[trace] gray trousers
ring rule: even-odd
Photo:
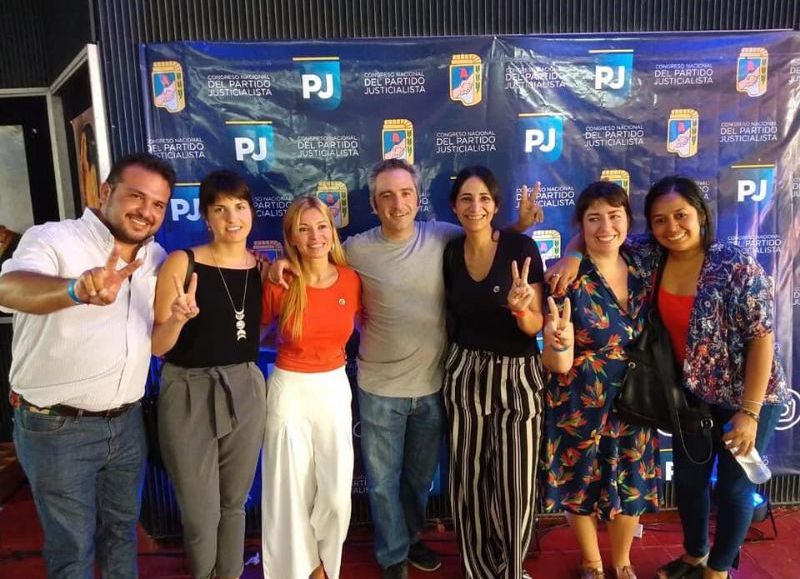
[[[163,369],[158,401],[158,426],[160,447],[164,464],[174,486],[182,516],[184,543],[192,576],[198,578],[217,576],[236,577],[242,573],[245,526],[245,503],[253,481],[264,434],[266,415],[266,388],[263,375],[254,362],[228,366],[186,369],[165,362]]]

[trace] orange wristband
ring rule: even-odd
[[[515,317],[518,318],[522,318],[526,316],[527,314],[527,310],[518,310],[520,311],[511,310],[511,314]]]

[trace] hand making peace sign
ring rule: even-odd
[[[537,181],[532,189],[528,189],[527,185],[522,186],[520,192],[519,215],[519,223],[524,229],[528,229],[540,223],[544,220],[543,208],[536,202],[541,189],[541,184]]]
[[[553,296],[547,298],[549,313],[543,331],[545,345],[550,347],[556,351],[563,351],[573,346],[574,342],[574,330],[571,321],[571,304],[569,298],[564,299],[562,312],[560,313]]]
[[[179,323],[183,323],[195,317],[200,313],[196,303],[197,277],[197,273],[192,273],[188,287],[185,292],[180,278],[177,274],[173,274],[173,280],[177,295],[171,306],[171,313],[173,318]]]
[[[512,312],[517,312],[524,311],[528,309],[535,296],[534,288],[528,282],[528,280],[531,258],[527,257],[523,263],[522,273],[520,274],[516,260],[512,262],[511,270],[512,278],[512,285],[507,297],[507,305]]]
[[[74,289],[76,294],[81,301],[88,304],[103,306],[114,303],[120,288],[124,281],[136,271],[142,264],[142,260],[136,260],[118,270],[117,265],[120,254],[116,243],[105,265],[87,270],[81,274],[76,283]]]

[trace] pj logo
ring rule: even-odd
[[[243,162],[251,172],[256,173],[269,168],[275,159],[274,140],[274,133],[271,121],[244,121],[230,120],[225,122],[227,129],[232,141],[236,161]]]
[[[626,49],[590,50],[590,54],[594,55],[594,89],[601,92],[601,97],[605,106],[619,106],[627,100],[631,93],[633,62],[633,50]]]
[[[775,185],[776,164],[754,164],[750,165],[742,164],[730,166],[735,172],[737,180],[737,201],[741,203],[747,201],[760,203],[769,201],[772,197]]]
[[[300,70],[301,91],[302,97],[301,102],[312,108],[319,110],[334,110],[341,104],[341,97],[340,61],[338,57],[296,57],[292,59]]]
[[[207,239],[207,234],[205,223],[201,217],[199,209],[199,183],[176,183],[171,196],[167,216],[161,229],[158,234],[158,241],[168,250],[205,243]]]
[[[559,115],[540,113],[520,113],[518,117],[518,133],[524,154],[535,154],[537,158],[547,163],[551,163],[560,158],[563,147],[563,118]]]

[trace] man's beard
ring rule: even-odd
[[[109,230],[115,239],[126,244],[139,244],[149,238],[153,235],[153,230],[151,225],[146,233],[135,236],[135,237],[127,232],[124,227],[116,225],[110,222],[106,221],[106,224]]]

